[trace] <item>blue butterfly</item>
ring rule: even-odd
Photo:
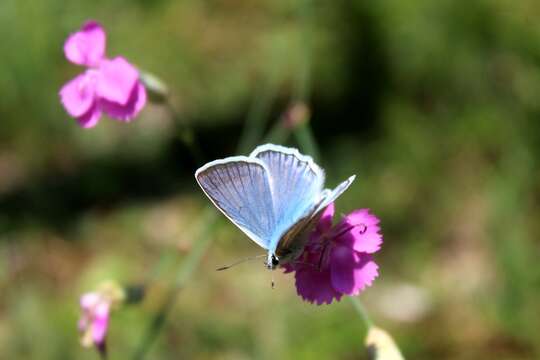
[[[308,239],[309,230],[317,223],[324,209],[345,191],[355,179],[354,175],[340,184],[333,190],[323,188],[325,179],[324,172],[310,157],[302,154],[296,149],[270,144],[266,144],[257,147],[249,156],[235,156],[209,162],[196,171],[195,178],[205,193],[216,207],[251,239],[268,252],[266,264],[268,269],[275,269],[278,265],[293,261],[300,255]]]

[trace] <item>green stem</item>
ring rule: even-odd
[[[167,97],[163,103],[166,109],[171,117],[174,121],[177,129],[176,132],[181,140],[187,148],[195,162],[200,165],[204,163],[204,158],[200,147],[198,142],[195,137],[193,129],[184,120],[171,102],[170,97]]]
[[[150,72],[139,69],[140,79],[145,87],[150,101],[164,106],[170,116],[174,121],[176,128],[176,133],[180,139],[185,145],[193,158],[198,164],[202,164],[204,159],[199,145],[195,138],[193,130],[189,124],[184,120],[171,101],[171,93],[168,87],[162,79]]]
[[[357,296],[350,296],[348,298],[357,312],[364,323],[366,327],[367,331],[368,330],[374,325],[369,316],[365,308],[362,303]]]
[[[319,159],[319,154],[318,147],[315,140],[313,133],[309,124],[307,120],[305,123],[297,127],[294,132],[295,137],[299,145],[304,151],[312,156],[315,160]]]
[[[265,122],[271,109],[272,104],[276,96],[279,86],[279,81],[273,78],[277,75],[275,70],[266,83],[261,89],[259,95],[255,97],[248,113],[242,135],[238,147],[239,153],[244,154],[248,153],[262,137],[266,123]]]
[[[173,288],[170,289],[166,299],[148,326],[143,336],[143,339],[132,358],[135,360],[141,360],[145,358],[161,331],[165,324],[167,319],[173,308],[180,291],[190,279],[210,245],[213,239],[211,235],[217,218],[214,209],[208,209],[204,215],[201,223],[203,228],[202,233],[191,252],[182,264],[177,274]]]
[[[304,43],[305,51],[305,55],[302,64],[298,72],[298,76],[296,81],[296,85],[294,91],[294,100],[303,102],[307,102],[309,97],[311,82],[311,47],[309,34],[309,30],[304,30],[302,38]],[[306,15],[303,15],[305,24],[304,27],[305,28],[309,27],[309,21],[306,17]]]
[[[282,144],[286,142],[290,134],[290,129],[289,129],[284,126],[283,125],[283,121],[277,121],[270,130],[264,139],[264,143],[269,143]]]
[[[299,16],[303,24],[302,39],[305,55],[303,58],[303,63],[299,71],[293,100],[297,102],[308,104],[311,84],[311,69],[312,71],[311,58],[312,46],[310,32],[311,34],[311,21],[313,9],[310,0],[304,0],[300,9]],[[309,125],[310,119],[305,119],[301,125],[295,128],[294,133],[296,140],[301,148],[315,159],[319,159],[319,151],[312,131]]]

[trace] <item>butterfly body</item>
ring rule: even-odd
[[[293,262],[301,252],[308,239],[308,232],[318,220],[323,210],[349,187],[354,179],[353,175],[333,190],[323,189],[324,181],[324,172],[309,156],[303,155],[296,149],[270,144],[258,146],[249,156],[235,156],[209,162],[196,171],[195,176],[198,183],[215,206],[250,238],[260,246],[268,251],[267,267],[273,269],[281,263]]]

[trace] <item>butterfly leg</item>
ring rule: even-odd
[[[267,269],[272,270],[276,269],[279,266],[280,262],[277,256],[274,254],[270,252],[269,251],[266,265]]]

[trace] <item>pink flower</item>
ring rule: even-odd
[[[106,35],[100,24],[94,21],[87,21],[79,31],[69,36],[64,45],[64,52],[67,59],[73,63],[87,67],[86,71],[65,84],[60,91],[61,101],[68,113],[77,119],[80,125],[85,128],[90,128],[97,124],[103,112],[112,118],[123,121],[129,121],[137,115],[146,103],[146,91],[139,79],[139,71],[124,58],[119,56],[112,59],[105,58]]]
[[[111,300],[104,296],[98,292],[89,292],[80,297],[80,303],[82,314],[78,326],[82,335],[81,342],[83,346],[88,347],[94,345],[101,353],[105,352],[105,343],[109,322],[109,318],[111,307]]]
[[[378,275],[378,265],[374,262],[371,254],[379,250],[382,243],[382,236],[379,232],[379,218],[369,213],[369,209],[362,209],[356,210],[346,216],[336,225],[332,226],[334,211],[334,204],[330,204],[323,213],[316,227],[310,235],[310,239],[301,256],[294,262],[284,266],[286,272],[295,272],[296,286],[298,294],[305,300],[319,305],[323,303],[330,304],[335,298],[338,302],[344,294],[353,296],[358,294],[373,282]]]
[[[78,324],[79,331],[81,334],[81,344],[86,347],[91,347],[93,344],[104,356],[106,348],[106,337],[109,326],[110,314],[112,310],[117,308],[125,302],[126,298],[126,293],[124,289],[115,282],[110,280],[102,283],[98,286],[97,290],[83,294],[80,299],[80,305],[82,314]]]

